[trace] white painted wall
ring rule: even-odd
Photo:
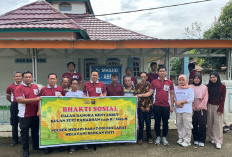
[[[63,73],[68,71],[67,68],[66,64],[71,61],[75,62],[78,67],[78,58],[74,58],[70,57],[69,58],[61,57],[47,57],[47,63],[38,63],[38,84],[46,85],[47,83],[47,75],[52,72],[55,72],[58,76],[58,84],[60,84],[61,77]],[[7,86],[13,82],[13,75],[14,71],[18,70],[23,72],[26,71],[32,71],[32,64],[30,63],[15,63],[15,59],[13,58],[9,58],[1,59],[1,56],[0,59],[0,71],[2,78],[1,76],[0,88],[1,94],[5,92]],[[120,63],[122,66],[122,76],[126,75],[125,74],[125,70],[127,66],[127,58],[120,58]],[[90,56],[84,56],[82,55],[80,59],[80,63],[81,67],[80,66],[81,74],[82,78],[84,79],[84,57],[88,58]],[[97,61],[98,59],[98,64],[103,65],[107,64],[106,63],[107,58],[100,55],[96,55]],[[148,71],[147,67],[149,63],[145,62],[144,67],[145,71]],[[143,64],[141,59],[141,70],[143,70]],[[84,80],[83,80],[85,82],[90,80]],[[76,69],[78,72],[78,68],[77,66]],[[132,56],[135,57],[137,56]]]

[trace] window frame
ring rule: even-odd
[[[140,76],[141,68],[141,59],[138,57],[133,57],[132,66],[133,66],[132,69],[132,75],[135,77],[139,77]],[[138,63],[138,65],[134,65],[137,63]],[[136,69],[138,70],[135,70]]]
[[[84,78],[85,80],[89,80],[90,79],[91,67],[93,65],[97,65],[98,61],[97,58],[84,58]],[[92,62],[96,62],[93,64],[88,65],[88,68],[86,65],[87,63],[91,63]],[[87,72],[87,67],[88,69],[88,74]],[[90,76],[88,78],[87,74],[88,75]]]
[[[116,58],[107,58],[106,63],[107,66],[119,66],[120,64],[120,59]],[[116,64],[110,64],[108,63],[112,61],[113,62],[119,62]]]
[[[62,2],[60,3],[59,4],[59,11],[68,12],[72,11],[72,4],[67,2]],[[66,8],[70,7],[70,10],[65,10],[67,9],[62,10],[61,8],[63,8],[61,7]],[[65,6],[62,6],[63,5]]]

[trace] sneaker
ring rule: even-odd
[[[215,144],[215,141],[211,140],[210,143]]]
[[[186,147],[190,146],[192,144],[190,143],[183,142],[182,141],[181,146]]]
[[[179,144],[181,144],[183,141],[183,139],[180,139],[176,142]]]
[[[168,141],[167,141],[166,137],[163,137],[162,140],[163,145],[169,145]]]
[[[217,149],[221,149],[221,144],[220,143],[216,143],[216,147]]]
[[[160,144],[160,139],[161,141],[160,136],[158,136],[155,141],[155,144],[158,145]]]
[[[199,143],[198,145],[201,147],[204,147],[204,143],[200,142]]]
[[[194,145],[199,145],[199,141],[194,141]]]

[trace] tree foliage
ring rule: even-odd
[[[206,39],[232,39],[232,3],[231,1],[227,3],[227,4],[223,9],[218,19],[216,19],[211,28],[205,32],[203,36],[205,40]],[[226,58],[221,58],[217,57],[219,58],[207,58],[203,64],[203,67],[207,67],[208,66],[212,68],[217,70],[221,70],[221,66],[224,65],[226,65]],[[225,54],[227,52],[225,51],[222,51],[217,53],[221,54]]]
[[[231,1],[227,3],[227,4],[223,9],[221,13],[221,14],[218,19],[216,19],[214,23],[210,29],[203,34],[205,35],[203,35],[205,39],[231,39],[232,37],[232,3]]]

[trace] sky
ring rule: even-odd
[[[201,3],[169,8],[160,9],[140,12],[127,14],[123,14],[110,16],[98,17],[101,19],[130,30],[143,34],[157,38],[162,39],[182,39],[186,38],[185,34],[185,28],[190,27],[193,23],[197,21],[201,26],[202,33],[210,28],[214,22],[216,18],[218,18],[223,8],[230,0],[212,0],[212,1]],[[200,1],[198,0],[90,0],[95,14],[96,15],[117,12],[158,7],[195,1]],[[2,14],[29,3],[37,0],[5,0],[1,2],[0,9],[0,14]]]

